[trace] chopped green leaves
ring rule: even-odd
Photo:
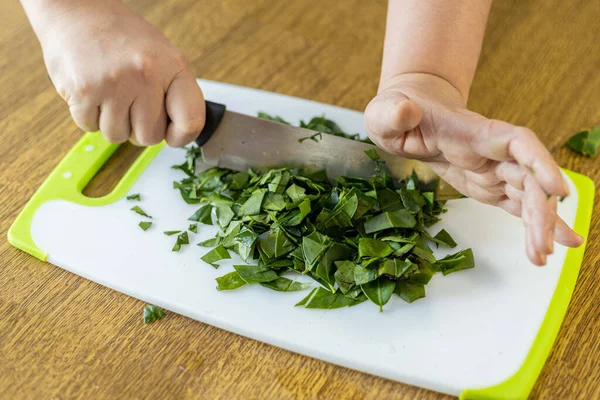
[[[143,312],[143,318],[144,324],[148,324],[153,322],[166,316],[166,312],[160,308],[156,306],[148,304],[147,303],[144,307]]]
[[[310,136],[298,139],[298,142],[301,143],[306,140],[311,140],[317,143],[322,139],[322,133],[320,132],[318,132]]]
[[[193,215],[188,218],[188,220],[198,222],[200,222],[204,224],[212,225],[212,212],[213,208],[212,204],[206,204],[197,210]]]
[[[262,282],[261,285],[276,291],[285,292],[301,291],[307,289],[312,285],[309,283],[303,283],[291,280],[287,278],[283,277],[279,277],[274,280],[267,282]]]
[[[171,251],[178,251],[180,250],[182,245],[186,245],[189,244],[189,238],[186,230],[178,235],[174,246]]]
[[[215,268],[217,268],[220,266],[215,262],[225,259],[230,259],[231,257],[229,253],[226,248],[221,245],[219,245],[205,254],[201,259]]]
[[[216,277],[217,285],[217,289],[220,291],[233,290],[245,285],[246,283],[240,276],[237,271],[233,271],[225,275],[217,278]]]
[[[164,231],[163,233],[168,236],[172,236],[173,235],[178,234],[182,231],[178,230],[173,230],[171,231]]]
[[[600,147],[600,125],[595,127],[588,131],[582,131],[578,133],[573,136],[566,142],[565,146],[571,150],[582,155],[586,156],[591,158],[596,156],[598,152],[598,148]]]
[[[135,206],[131,208],[131,211],[133,211],[140,215],[141,215],[148,218],[152,218],[151,216],[146,213],[138,206]]]
[[[139,193],[135,194],[133,194],[126,196],[126,200],[131,201],[140,201],[141,199],[141,197]]]
[[[154,223],[146,221],[143,221],[139,223],[139,227],[143,230],[145,231],[149,229],[152,225]]]
[[[417,176],[413,174],[408,180],[396,183],[385,169],[385,163],[373,147],[364,153],[378,165],[370,180],[341,176],[334,182],[329,181],[324,170],[308,171],[298,168],[279,168],[262,171],[235,171],[218,167],[196,172],[196,159],[201,153],[192,147],[187,152],[185,162],[173,168],[183,172],[182,180],[173,184],[187,204],[200,204],[191,218],[188,231],[168,231],[164,234],[178,234],[174,252],[189,243],[188,232],[198,233],[198,223],[211,224],[215,221],[219,231],[214,237],[201,241],[198,245],[209,249],[201,259],[217,269],[219,261],[231,258],[231,252],[236,253],[244,263],[234,265],[234,271],[217,278],[217,289],[223,291],[232,290],[247,285],[259,285],[275,291],[286,292],[305,290],[311,285],[287,278],[287,274],[302,274],[318,283],[298,305],[306,308],[329,309],[356,305],[369,300],[381,309],[387,304],[394,293],[409,303],[426,295],[424,287],[438,270],[445,274],[474,266],[472,250],[466,249],[437,261],[429,245],[433,243],[452,248],[458,246],[450,234],[442,229],[433,237],[425,229],[437,222],[444,211],[444,202],[435,200],[434,192],[421,192]],[[316,117],[300,126],[319,132],[305,139],[317,141],[326,133],[357,139],[359,135],[347,135],[334,122],[323,117]],[[260,117],[287,124],[283,119],[262,113]]]
[[[447,275],[454,272],[465,269],[474,268],[474,258],[473,253],[471,249],[466,249],[453,254],[449,255],[440,260],[436,261],[436,265],[441,271],[443,275]]]

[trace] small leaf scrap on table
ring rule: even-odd
[[[431,245],[452,248],[458,246],[448,231],[442,229],[432,236],[427,229],[439,221],[445,202],[434,200],[434,193],[419,191],[418,177],[414,176],[403,182],[395,182],[385,169],[385,165],[375,150],[368,150],[367,154],[378,166],[376,173],[369,180],[342,176],[334,182],[329,181],[324,171],[307,171],[291,168],[239,171],[215,167],[196,172],[196,159],[202,152],[196,147],[190,147],[183,163],[172,167],[186,174],[182,180],[173,184],[187,204],[200,204],[189,220],[197,223],[218,225],[219,233],[213,238],[199,242],[198,246],[211,248],[201,257],[204,262],[218,268],[217,261],[231,258],[230,251],[238,254],[245,264],[236,264],[233,271],[217,278],[217,290],[225,291],[256,284],[282,293],[311,289],[305,298],[296,305],[308,308],[331,309],[356,305],[369,300],[382,310],[394,294],[409,303],[425,296],[425,286],[437,271],[446,274],[474,267],[473,251],[466,249],[439,259],[434,256]],[[342,132],[337,124],[322,117],[316,117],[301,126],[324,133],[359,138]],[[310,277],[315,283],[306,283],[287,278],[283,274]],[[186,231],[178,236],[176,247],[189,242]],[[283,119],[262,113],[261,117],[287,124]]]
[[[153,322],[164,317],[167,313],[162,309],[156,306],[149,304],[148,304],[144,306],[143,312],[143,316],[144,324],[148,324]]]
[[[600,124],[590,130],[586,130],[579,132],[573,136],[566,142],[565,146],[571,150],[577,153],[591,158],[596,156],[598,152],[598,148],[600,147]]]

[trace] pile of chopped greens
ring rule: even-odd
[[[368,180],[351,177],[341,177],[331,184],[324,171],[312,172],[288,168],[241,172],[217,167],[196,171],[196,160],[201,151],[197,146],[187,150],[185,163],[172,167],[184,172],[187,177],[173,184],[186,203],[202,205],[189,219],[194,223],[217,224],[221,231],[216,236],[197,245],[211,248],[201,259],[217,269],[219,260],[231,258],[230,251],[236,252],[246,264],[233,266],[235,270],[217,279],[218,290],[231,290],[250,284],[259,284],[270,289],[284,292],[304,290],[313,287],[309,294],[296,305],[308,308],[330,309],[356,305],[369,299],[382,309],[394,293],[409,303],[425,296],[425,286],[436,272],[447,274],[475,266],[471,249],[463,250],[440,259],[434,257],[430,244],[452,248],[457,245],[448,232],[442,230],[432,237],[425,229],[438,222],[445,203],[434,199],[434,193],[418,191],[417,176],[399,184],[394,182],[374,150],[367,153],[378,165],[377,173]],[[302,126],[327,133],[356,138],[341,131],[337,123],[317,116]],[[295,281],[285,277],[286,273],[303,274],[313,279],[319,286]],[[190,241],[186,232],[172,231],[164,234],[179,234],[174,251]],[[261,113],[261,117],[287,123],[280,118]]]
[[[590,130],[586,130],[579,132],[573,136],[566,142],[565,146],[571,150],[577,153],[591,158],[596,156],[598,152],[598,148],[600,147],[600,125],[596,126]]]

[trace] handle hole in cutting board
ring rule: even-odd
[[[139,156],[143,152],[144,148],[135,146],[128,142],[120,146],[85,187],[83,190],[83,194],[88,197],[96,198],[105,196],[112,192],[115,187],[129,169],[133,163]]]

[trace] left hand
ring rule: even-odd
[[[488,119],[466,109],[466,101],[455,87],[442,78],[430,74],[413,73],[398,75],[381,84],[379,93],[369,104],[365,113],[365,121],[367,132],[374,143],[391,154],[421,160],[430,166],[439,176],[465,195],[484,203],[497,206],[522,219],[526,228],[526,246],[528,258],[536,265],[544,265],[548,254],[552,254],[554,241],[569,247],[577,247],[583,243],[583,239],[566,225],[556,213],[558,196],[568,196],[568,186],[552,156],[531,130],[501,121]]]

